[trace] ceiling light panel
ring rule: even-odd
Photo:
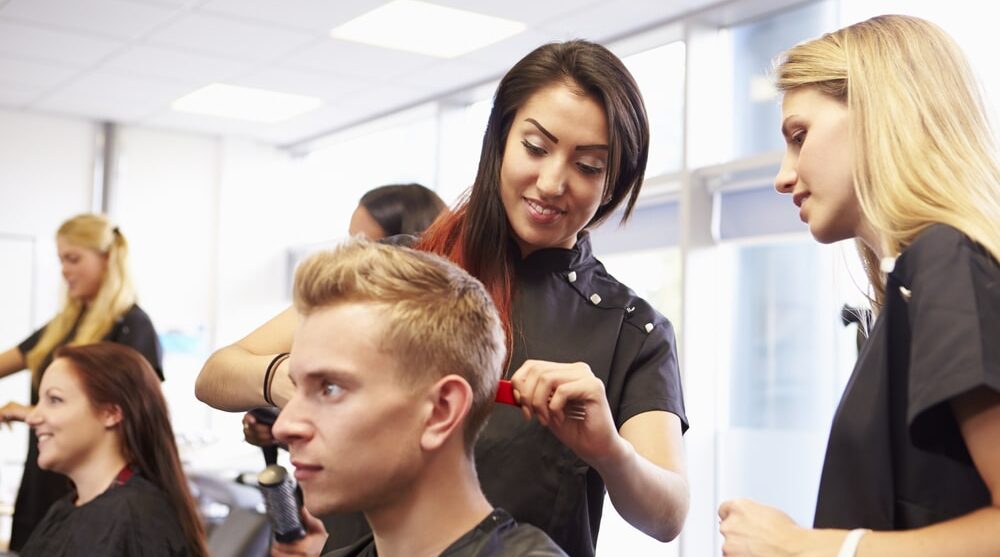
[[[443,58],[453,58],[507,38],[523,31],[525,27],[524,23],[415,0],[395,0],[333,29],[330,34],[334,38]]]
[[[270,123],[281,122],[315,109],[322,105],[322,101],[316,98],[245,87],[214,83],[182,97],[171,103],[171,108],[176,111],[243,120]]]

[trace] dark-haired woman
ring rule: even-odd
[[[476,445],[476,468],[490,502],[509,511],[517,521],[539,526],[571,556],[593,556],[606,488],[618,512],[633,525],[662,541],[673,539],[680,532],[689,506],[681,434],[686,427],[673,328],[666,319],[609,274],[591,252],[587,230],[603,222],[624,203],[623,218],[627,218],[639,194],[648,154],[648,121],[637,85],[620,60],[604,47],[582,40],[540,46],[516,64],[500,82],[485,134],[479,168],[467,202],[437,220],[414,246],[446,256],[482,281],[493,296],[505,324],[510,349],[508,373],[519,395],[520,409],[498,406]],[[289,309],[234,345],[219,350],[206,364],[198,381],[198,397],[219,409],[240,410],[264,403],[262,376],[276,353],[288,351],[298,317]],[[292,392],[286,363],[279,366],[269,397],[280,406]],[[568,419],[562,410],[569,401],[585,405],[585,420]]]

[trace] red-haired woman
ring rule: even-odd
[[[59,348],[40,383],[40,400],[26,418],[38,438],[38,467],[65,475],[72,481],[75,490],[52,506],[19,553],[22,557],[51,556],[208,556],[204,532],[182,470],[159,379],[148,362],[138,351],[113,342]]]
[[[664,541],[677,537],[686,516],[689,496],[684,467],[682,433],[686,426],[673,328],[667,319],[609,274],[593,255],[587,231],[611,217],[619,207],[624,220],[634,207],[643,181],[649,146],[648,120],[638,86],[620,59],[601,45],[585,41],[571,41],[540,46],[516,63],[499,83],[484,137],[478,171],[469,196],[455,211],[438,219],[414,246],[446,256],[481,281],[491,293],[506,326],[510,351],[507,373],[520,397],[521,409],[497,406],[476,445],[476,468],[486,497],[521,522],[540,527],[572,557],[593,557],[606,489],[620,515],[647,534]],[[283,404],[292,392],[287,363],[279,354],[289,350],[298,318],[291,308],[209,359],[197,381],[197,396],[218,409],[237,411],[268,403]],[[586,420],[564,419],[566,402],[585,405]]]

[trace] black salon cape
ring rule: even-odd
[[[540,530],[531,526],[517,524],[509,514],[501,509],[496,509],[475,527],[446,548],[438,557],[565,557],[565,553]],[[349,547],[325,554],[324,557],[378,557],[372,535],[368,533],[366,537]]]
[[[185,557],[191,555],[176,512],[164,493],[140,475],[134,475],[123,485],[111,488],[83,506],[74,506],[75,493],[71,493],[53,504],[20,553],[20,557]]]
[[[985,250],[960,232],[946,225],[935,225],[923,231],[897,259],[893,271],[888,275],[885,305],[863,350],[835,415],[824,464],[815,519],[816,528],[895,530],[916,528],[954,518],[990,504],[990,494],[972,463],[949,403],[959,395],[983,386],[1000,392],[1000,266]]]
[[[28,453],[22,478],[15,504],[10,548],[15,551],[23,545],[51,505],[70,491],[70,485],[65,476],[39,469],[37,465],[37,439],[32,430],[29,435]],[[162,363],[162,351],[153,325],[147,314],[137,305],[133,305],[112,327],[103,340],[114,342],[132,347],[145,356],[159,377],[163,380]],[[37,343],[44,331],[44,327],[34,333],[18,346],[22,355],[26,355]],[[31,404],[36,406],[39,396],[34,385],[31,391]],[[59,346],[68,343],[76,334],[75,326]],[[43,373],[53,359],[51,353],[42,364]]]

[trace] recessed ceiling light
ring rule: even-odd
[[[331,36],[335,38],[444,58],[453,58],[507,38],[523,31],[526,27],[523,23],[416,0],[395,0],[345,23],[331,31]]]
[[[171,103],[171,108],[176,111],[266,123],[276,123],[286,120],[317,108],[322,104],[322,100],[316,98],[245,87],[214,83],[179,98]]]

